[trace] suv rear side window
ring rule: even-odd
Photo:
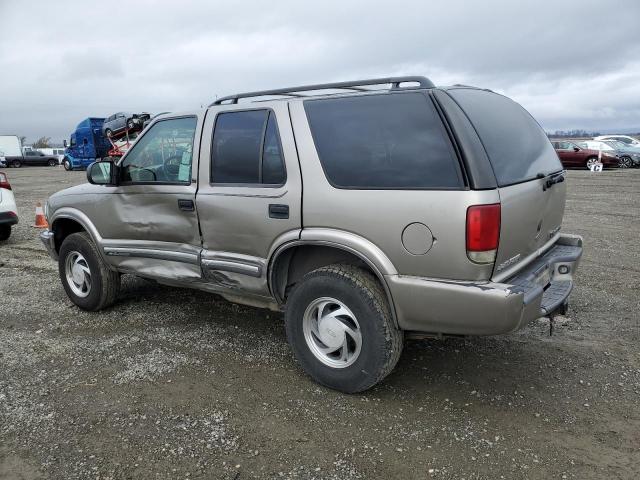
[[[459,189],[462,183],[456,157],[439,116],[430,99],[421,92],[346,97],[305,101],[304,105],[318,154],[326,176],[330,183],[338,188],[371,189]]]
[[[211,156],[211,182],[218,184],[251,184],[280,185],[284,184],[286,177],[276,120],[273,112],[266,110],[254,110],[250,111],[218,113],[215,123]]]
[[[554,149],[542,128],[523,107],[506,97],[492,92],[474,89],[454,89],[447,91],[466,114],[475,128],[483,144],[491,163],[498,183],[501,187],[534,179],[540,173],[547,175],[562,170],[562,166]]]

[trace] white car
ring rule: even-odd
[[[609,153],[615,152],[616,149],[609,145],[603,141],[598,140],[590,140],[579,142],[578,141],[578,145],[584,148],[595,150],[600,150],[605,151]]]
[[[629,136],[623,135],[606,135],[602,136],[594,137],[594,140],[599,141],[610,140],[614,140],[619,141],[625,144],[630,147],[640,148],[640,140]]]
[[[9,182],[6,173],[0,171],[0,241],[7,240],[10,236],[12,226],[18,223],[18,219],[17,210],[13,193]]]

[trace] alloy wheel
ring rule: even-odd
[[[593,165],[595,165],[599,163],[597,158],[593,157],[588,159],[586,165],[589,170]]]
[[[91,290],[92,281],[90,268],[86,260],[82,254],[76,251],[72,251],[68,255],[65,261],[65,273],[67,282],[73,293],[79,297],[84,298],[88,296]]]
[[[631,167],[633,162],[632,161],[630,157],[626,156],[623,156],[619,158],[619,168],[629,168]]]
[[[315,357],[324,364],[333,368],[344,368],[353,364],[360,355],[362,344],[362,335],[359,324],[355,316],[347,306],[339,300],[328,297],[322,297],[311,302],[303,314],[303,332],[307,345]]]

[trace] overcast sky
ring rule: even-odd
[[[397,2],[301,1],[148,1],[118,2],[0,0],[0,134],[26,135],[29,140],[46,135],[60,142],[86,116],[107,116],[118,111],[173,111],[197,108],[219,96],[242,91],[380,76],[408,74],[428,75],[437,85],[460,83],[486,87],[509,95],[528,109],[547,130],[580,128],[606,130],[640,129],[640,1],[571,0],[543,1],[406,1]]]

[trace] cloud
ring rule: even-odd
[[[4,18],[0,38],[0,133],[19,133],[31,139],[44,135],[59,140],[68,136],[78,122],[88,116],[106,116],[119,110],[172,111],[199,108],[219,96],[235,92],[337,80],[404,74],[425,74],[439,84],[465,83],[494,89],[519,101],[549,130],[574,128],[613,129],[640,128],[640,44],[635,35],[640,6],[636,0],[601,2],[580,0],[512,2],[507,0],[475,2],[455,0],[437,2],[407,1],[399,3],[331,0],[320,3],[294,1],[196,2],[135,1],[124,9],[114,2],[61,1],[53,2],[0,2],[0,18]]]

